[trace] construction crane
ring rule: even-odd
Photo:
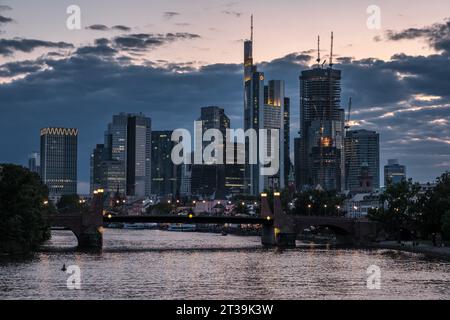
[[[349,98],[348,106],[347,119],[345,127],[345,130],[348,131],[351,127],[350,123],[351,117],[352,101],[352,97]]]

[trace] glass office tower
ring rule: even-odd
[[[40,133],[41,137],[41,177],[43,181],[49,189],[50,199],[57,202],[61,196],[75,194],[77,193],[77,149],[78,129],[68,128],[56,128],[51,127],[41,129]]]

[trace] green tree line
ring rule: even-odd
[[[389,184],[380,199],[380,208],[369,210],[369,218],[380,223],[386,232],[400,240],[408,234],[416,239],[432,239],[439,234],[446,240],[450,240],[450,172],[446,172],[441,177],[437,178],[435,187],[423,191],[419,184],[415,183],[411,180],[405,180],[399,183]]]
[[[50,231],[44,219],[44,215],[55,209],[48,202],[48,189],[41,181],[39,176],[20,166],[8,164],[0,165],[0,253],[5,254],[25,254],[34,250],[50,237]]]

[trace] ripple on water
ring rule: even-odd
[[[401,299],[450,299],[450,264],[446,262],[425,260],[422,256],[411,254],[397,254],[393,256],[382,250],[351,250],[347,249],[329,250],[321,248],[288,250],[281,253],[261,248],[259,237],[242,237],[195,233],[177,233],[143,230],[106,230],[104,237],[104,251],[97,254],[82,253],[71,250],[76,244],[76,238],[68,231],[54,231],[52,240],[45,246],[46,250],[25,261],[0,262],[0,299],[16,299],[20,298],[35,299]],[[80,266],[82,274],[82,289],[77,291],[68,290],[66,286],[67,274],[61,271],[62,264]],[[368,290],[366,284],[367,277],[366,270],[371,265],[378,265],[382,272],[382,290]]]

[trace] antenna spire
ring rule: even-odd
[[[333,66],[333,55],[334,39],[334,34],[335,33],[331,32],[331,46],[330,57],[330,61],[329,65],[331,69]]]
[[[317,48],[318,50],[318,56],[317,60],[316,60],[319,65],[320,65],[321,60],[320,53],[320,34],[318,37],[318,44],[317,42],[318,46]]]
[[[253,43],[253,32],[254,28],[253,23],[253,13],[251,16],[251,40]]]

